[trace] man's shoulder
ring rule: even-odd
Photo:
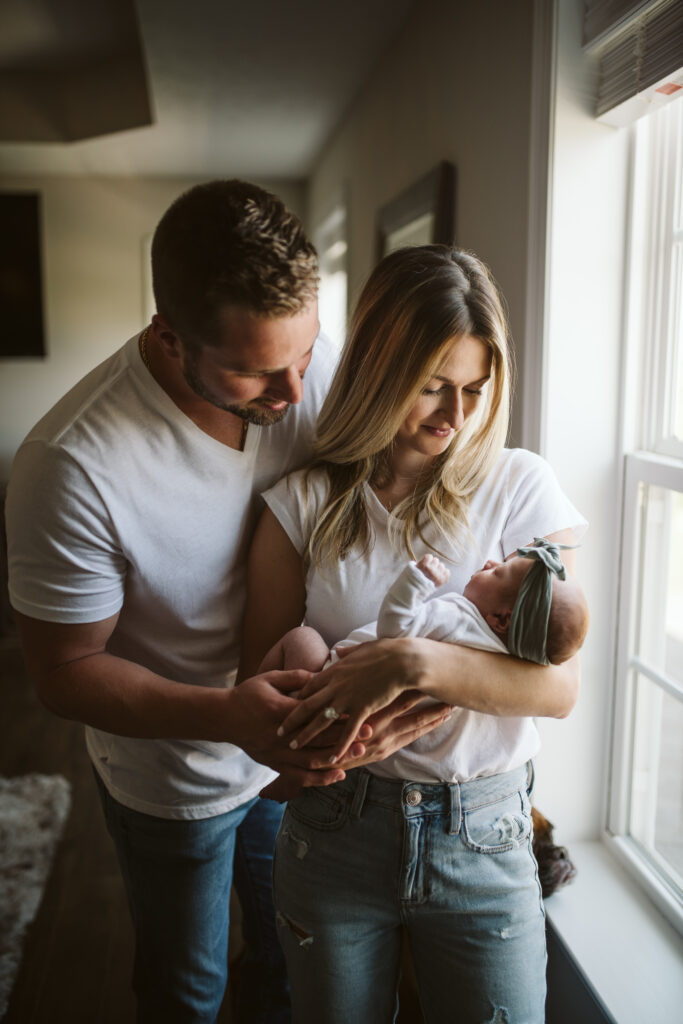
[[[69,442],[77,431],[78,425],[91,415],[97,415],[97,410],[112,388],[116,386],[129,369],[126,344],[90,371],[68,390],[34,426],[28,434],[23,443],[41,441],[51,445],[63,445],[68,447]]]

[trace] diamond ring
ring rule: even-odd
[[[339,719],[340,715],[333,706],[329,706],[324,709],[323,714],[325,718],[332,721]]]

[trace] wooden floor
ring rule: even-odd
[[[72,807],[39,912],[29,931],[20,970],[3,1024],[127,1024],[134,1021],[134,1001],[130,988],[133,937],[125,895],[113,849],[106,830],[80,725],[56,718],[43,708],[26,679],[16,641],[0,638],[0,775],[11,776],[37,772],[64,775],[72,785]],[[400,1024],[418,1024],[422,1020],[412,985],[402,984]],[[230,1016],[227,997],[218,1020],[222,1024],[229,1024]]]
[[[64,775],[72,785],[72,805],[40,909],[28,935],[21,967],[3,1024],[125,1024],[135,1021],[135,1003],[130,984],[133,956],[133,931],[115,853],[105,826],[81,725],[57,718],[44,709],[27,681],[17,641],[0,638],[0,775],[11,777],[35,772]],[[231,1024],[228,996],[218,1017],[218,1024]],[[239,937],[233,932],[230,953],[239,945]],[[232,906],[233,919],[238,916],[238,907]]]
[[[0,775],[9,776],[38,772],[64,775],[72,785],[72,807],[39,912],[29,932],[24,956],[5,1020],[6,1024],[81,1024],[120,1024],[134,1020],[134,1003],[130,988],[132,957],[132,931],[124,892],[111,842],[106,832],[88,758],[85,749],[82,726],[56,718],[43,708],[25,678],[19,650],[11,641],[4,641],[0,654]]]

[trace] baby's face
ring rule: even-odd
[[[531,559],[515,556],[502,563],[489,560],[482,569],[473,574],[464,589],[464,596],[474,604],[485,618],[490,614],[499,614],[512,610],[522,581],[532,563]]]

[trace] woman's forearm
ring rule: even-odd
[[[329,707],[346,720],[338,750],[342,754],[356,735],[358,727],[379,711],[389,718],[404,713],[403,700],[414,701],[420,694],[433,698],[442,704],[502,717],[566,717],[577,700],[579,681],[579,663],[576,657],[562,665],[544,667],[503,654],[495,654],[445,642],[409,637],[369,642],[344,652],[340,661],[316,675],[304,686],[299,704],[281,724],[281,734],[297,745],[304,746],[329,726]]]
[[[414,680],[412,685],[425,694],[449,704],[497,716],[511,716],[566,717],[575,705],[578,696],[580,671],[578,655],[561,665],[542,666],[507,655],[486,652],[467,647],[419,638],[407,638],[396,642],[407,646],[403,656],[413,663]]]

